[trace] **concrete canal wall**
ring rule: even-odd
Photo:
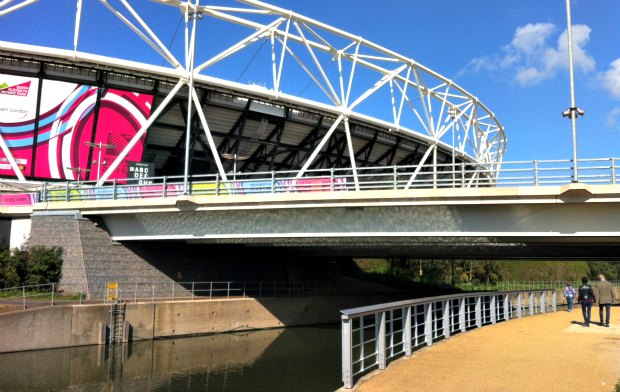
[[[375,295],[371,296],[351,296],[284,298],[181,301],[152,303],[125,303],[124,320],[130,328],[130,340],[143,340],[190,335],[320,324],[338,322],[340,318],[340,309],[391,301],[393,297]],[[0,314],[0,353],[100,344],[106,341],[101,327],[110,324],[110,305],[69,305],[41,308]]]

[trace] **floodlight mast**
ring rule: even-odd
[[[572,34],[572,28],[571,15],[570,0],[566,0],[567,24],[568,47],[569,61],[570,94],[571,98],[571,106],[561,114],[565,117],[570,117],[571,121],[572,133],[573,171],[573,182],[578,182],[578,172],[577,149],[577,143],[576,120],[578,116],[584,115],[584,111],[576,106],[575,99],[574,72],[573,57]]]

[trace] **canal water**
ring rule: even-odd
[[[0,354],[0,391],[201,391],[212,392],[221,391],[266,392],[289,391],[333,391],[341,386],[340,341],[339,325],[329,326],[277,329],[162,340],[137,342],[120,346],[115,350],[100,346],[92,346],[44,350],[19,353]]]

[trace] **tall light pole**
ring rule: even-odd
[[[90,169],[84,168],[82,168],[78,166],[79,167],[66,167],[66,169],[70,170],[77,173],[77,178],[78,184],[81,180],[81,174],[82,172],[86,173],[90,172]]]
[[[229,160],[233,160],[233,181],[236,181],[237,165],[237,161],[239,160],[241,161],[246,160],[250,157],[246,156],[241,156],[236,154],[224,153],[220,155],[225,159]]]
[[[571,96],[571,106],[566,111],[562,112],[562,116],[571,118],[572,132],[573,169],[573,182],[578,182],[578,172],[577,149],[577,143],[576,120],[578,116],[584,115],[585,111],[577,107],[575,102],[574,73],[573,57],[572,34],[572,28],[571,15],[570,0],[566,0],[567,24],[568,47],[569,61],[570,94]]]
[[[101,142],[97,143],[87,142],[85,142],[86,145],[93,148],[97,148],[99,149],[98,153],[97,168],[97,181],[99,181],[100,177],[101,161],[102,149],[107,148],[112,148],[116,147],[115,145],[111,144],[105,144]]]
[[[452,129],[452,169],[451,167],[452,173],[452,186],[455,187],[456,160],[455,159],[455,128],[457,125],[455,121],[458,111],[456,107],[452,106],[448,109],[448,113],[452,121],[453,122],[451,127]]]

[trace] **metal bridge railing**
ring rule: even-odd
[[[302,282],[272,281],[250,282],[218,281],[205,282],[134,283],[128,282],[117,283],[116,288],[117,296],[114,301],[126,302],[143,302],[216,299],[294,297],[357,294],[359,290],[344,288],[329,282],[308,281]],[[59,284],[51,283],[47,284],[0,289],[0,305],[23,308],[23,309],[42,306],[51,306],[62,304],[107,303],[107,284]]]
[[[489,283],[474,283],[470,284],[464,283],[456,285],[458,289],[465,291],[501,291],[524,290],[547,289],[563,289],[569,281],[567,280],[559,280],[557,281],[500,281]],[[612,280],[608,282],[615,287],[620,287],[620,280]],[[575,280],[571,282],[575,288],[581,285],[581,280]],[[593,280],[588,283],[594,287],[598,281]]]
[[[135,179],[116,180],[98,187],[95,182],[43,183],[39,198],[43,202],[101,200],[136,199],[162,197],[175,197],[188,194],[195,195],[242,195],[262,193],[334,192],[364,190],[397,190],[421,188],[444,188],[499,187],[560,185],[572,182],[572,161],[568,160],[502,162],[498,177],[494,174],[498,164],[486,166],[469,163],[451,163],[416,166],[391,166],[358,168],[355,175],[351,169],[326,169],[308,170],[304,177],[296,178],[297,171],[236,173],[226,182],[217,174],[191,176],[186,188],[182,176],[155,177],[143,179],[141,184],[131,184]],[[615,158],[585,159],[579,161],[579,178],[581,183],[596,184],[615,184],[619,161]]]
[[[411,356],[413,351],[456,334],[472,329],[524,316],[544,313],[548,310],[556,311],[556,290],[525,290],[519,291],[493,292],[449,295],[396,302],[344,310],[341,311],[342,343],[342,379],[345,388],[352,388],[359,378],[375,369],[385,369],[390,361],[403,356]]]

